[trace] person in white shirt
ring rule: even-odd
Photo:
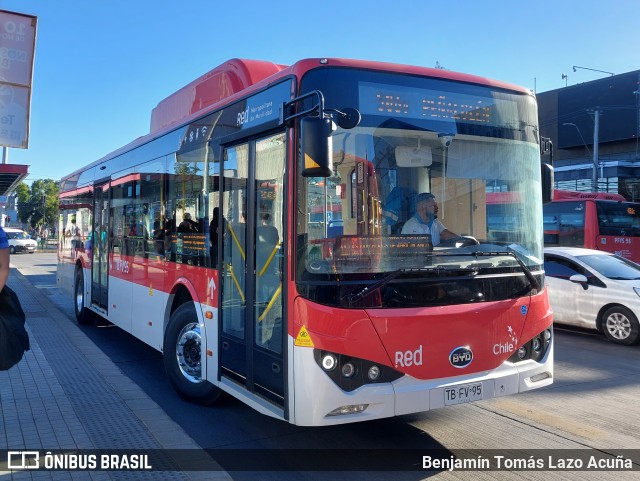
[[[435,196],[430,193],[421,193],[416,198],[416,214],[406,222],[401,230],[401,234],[427,234],[431,235],[431,241],[433,246],[438,245],[441,241],[457,237],[457,235],[450,231],[437,219],[438,207]]]

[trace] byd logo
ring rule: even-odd
[[[469,348],[460,346],[451,351],[449,358],[451,365],[457,368],[463,368],[467,366],[472,362],[473,358],[473,352]]]

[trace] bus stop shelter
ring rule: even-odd
[[[17,186],[28,174],[29,165],[11,164],[0,164],[0,196],[8,196],[14,191]]]

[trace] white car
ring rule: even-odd
[[[10,254],[14,254],[18,252],[28,252],[32,255],[35,251],[38,243],[29,236],[26,232],[20,229],[4,227],[4,230],[9,240]]]
[[[613,342],[626,345],[637,344],[640,340],[640,265],[616,255],[597,250],[568,247],[544,248],[545,282],[548,288],[549,301],[554,312],[554,322],[598,330]]]

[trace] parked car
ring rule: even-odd
[[[545,277],[551,306],[554,312],[554,322],[598,330],[613,342],[626,345],[637,344],[640,340],[640,265],[616,255],[597,250],[569,247],[544,248]]]
[[[32,255],[35,251],[38,243],[33,239],[24,231],[20,229],[5,227],[4,230],[9,240],[10,254],[14,254],[18,252],[28,252]]]

